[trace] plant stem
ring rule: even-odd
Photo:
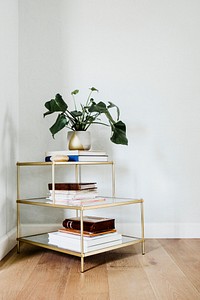
[[[82,111],[82,119],[81,117],[80,122],[83,122],[85,117],[86,108],[84,107],[87,107],[89,105],[89,101],[92,93],[94,91],[90,90],[92,91],[90,92],[86,102],[85,106],[83,106]]]
[[[91,95],[93,93],[92,89],[91,92],[90,92],[86,102],[86,106],[88,106]]]
[[[73,125],[77,123],[77,119],[75,117],[74,119],[74,115],[73,117],[70,112],[67,110],[66,109],[65,114],[71,123],[72,125],[73,123]]]
[[[105,112],[106,117],[108,118],[109,122],[114,124],[115,122],[111,115],[109,111],[107,109],[107,112]]]
[[[72,96],[74,104],[75,110],[77,110],[77,108],[75,98],[73,94],[72,95]]]

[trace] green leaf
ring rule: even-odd
[[[113,132],[111,137],[110,139],[113,143],[117,144],[128,145],[128,140],[126,136],[126,125],[121,121],[119,121],[113,124],[112,125],[112,132]]]
[[[93,87],[89,89],[92,91],[97,91],[98,93],[98,89],[97,89]]]
[[[107,112],[107,108],[105,104],[106,103],[100,102],[96,104],[95,102],[92,102],[92,104],[90,108],[87,110],[90,112],[97,112],[101,114],[101,113],[105,113]]]
[[[89,102],[86,106],[83,107],[88,108],[93,104],[95,104],[96,106],[96,104],[93,98],[91,98],[90,97]]]
[[[115,107],[117,110],[117,120],[119,120],[120,112],[119,107],[113,103],[109,101],[108,100],[109,105],[106,107],[109,109]]]
[[[76,111],[71,111],[70,114],[75,118],[81,116],[82,116],[82,112],[80,111],[74,110]]]
[[[45,107],[49,110],[45,113],[44,114],[44,118],[47,115],[51,114],[55,112],[65,112],[67,110],[68,106],[65,102],[60,94],[57,94],[54,99],[51,100],[46,102],[45,105]]]
[[[64,114],[59,114],[57,118],[55,123],[54,123],[50,129],[50,131],[52,134],[52,135],[54,139],[54,135],[66,126],[69,122],[66,118]]]
[[[71,95],[75,95],[79,93],[79,90],[77,89],[73,91],[72,90]]]

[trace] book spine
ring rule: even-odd
[[[121,234],[117,233],[111,233],[107,235],[103,235],[95,237],[85,237],[83,238],[84,244],[84,246],[93,246],[98,244],[105,243],[117,240],[121,240],[122,238]],[[57,241],[70,244],[75,244],[80,245],[80,243],[81,237],[70,234],[58,232],[55,233],[49,233],[49,239],[52,241]]]
[[[96,151],[80,150],[67,150],[69,151],[64,150],[62,151],[49,151],[45,152],[45,156],[64,156],[62,155],[67,156],[76,156],[81,155],[92,156],[107,155],[105,151]]]
[[[45,158],[45,162],[51,162],[51,156],[46,156]]]
[[[87,222],[83,222],[83,230],[95,233],[104,231],[111,230],[115,228],[114,219],[112,219],[107,221],[94,223],[92,224]],[[80,221],[75,220],[65,219],[63,222],[63,227],[70,229],[73,229],[80,230]]]
[[[106,155],[96,155],[98,156],[94,155],[67,155],[68,157],[68,161],[75,162],[79,162],[79,161],[83,162],[86,161],[84,162],[92,161],[90,162],[101,161],[108,161],[108,156]],[[45,157],[45,162],[52,162],[51,158],[53,157],[49,155],[48,155],[46,156]]]
[[[69,161],[90,162],[106,161],[108,161],[108,156],[106,155],[100,155],[96,156],[90,155],[92,156],[88,155],[69,155],[68,158],[69,156]]]
[[[77,155],[68,155],[69,159],[69,161],[79,161],[79,156]]]
[[[79,190],[80,187],[79,184],[71,184],[59,183],[55,183],[55,190],[64,190],[62,191],[69,190]],[[52,183],[49,183],[48,186],[49,190],[52,190]]]
[[[96,183],[87,184],[71,183],[55,183],[55,190],[64,191],[74,191],[85,192],[86,190],[90,191],[92,190],[97,190]],[[52,183],[49,183],[48,186],[48,188],[51,192],[52,190]]]
[[[67,161],[76,161],[74,162],[79,161],[79,155],[68,155],[69,160]],[[52,162],[51,157],[53,156],[45,156],[45,162]]]

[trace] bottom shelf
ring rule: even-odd
[[[26,243],[35,245],[41,247],[53,250],[80,257],[84,257],[93,255],[120,248],[128,246],[135,244],[144,242],[145,241],[141,238],[132,237],[128,236],[122,236],[122,243],[118,244],[108,247],[100,249],[94,251],[90,251],[85,253],[78,252],[63,248],[60,248],[56,246],[49,243],[48,240],[48,233],[43,233],[45,234],[41,234],[30,236],[18,238],[18,241]]]

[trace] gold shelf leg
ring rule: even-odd
[[[55,204],[55,164],[53,160],[52,167],[52,190],[53,200],[53,204]]]
[[[20,241],[18,240],[20,236],[20,232],[19,234],[20,230],[20,214],[19,205],[17,202],[17,253],[20,253]]]
[[[142,255],[146,254],[145,253],[145,246],[144,231],[144,211],[143,202],[144,202],[142,199],[141,206],[141,228],[142,242]]]
[[[80,231],[81,235],[81,241],[80,239],[81,245],[80,243],[81,249],[81,273],[85,272],[84,271],[84,244],[83,229],[83,210],[80,210],[80,225],[81,233]]]
[[[17,253],[20,254],[20,243],[21,242],[17,241]]]
[[[20,241],[18,240],[20,236],[20,205],[21,204],[17,203],[17,253],[20,253]],[[20,169],[18,165],[17,167],[17,201],[20,197],[20,187],[19,189],[20,183]]]
[[[75,181],[76,183],[80,183],[81,181],[81,166],[77,165],[75,165]]]
[[[81,166],[77,165],[75,165],[75,181],[76,183],[80,183],[81,181]],[[78,210],[76,210],[76,217],[78,217],[79,213],[78,215]]]
[[[81,273],[84,273],[84,258],[85,257],[81,256]]]
[[[113,161],[112,164],[112,197],[115,197],[115,166]]]

